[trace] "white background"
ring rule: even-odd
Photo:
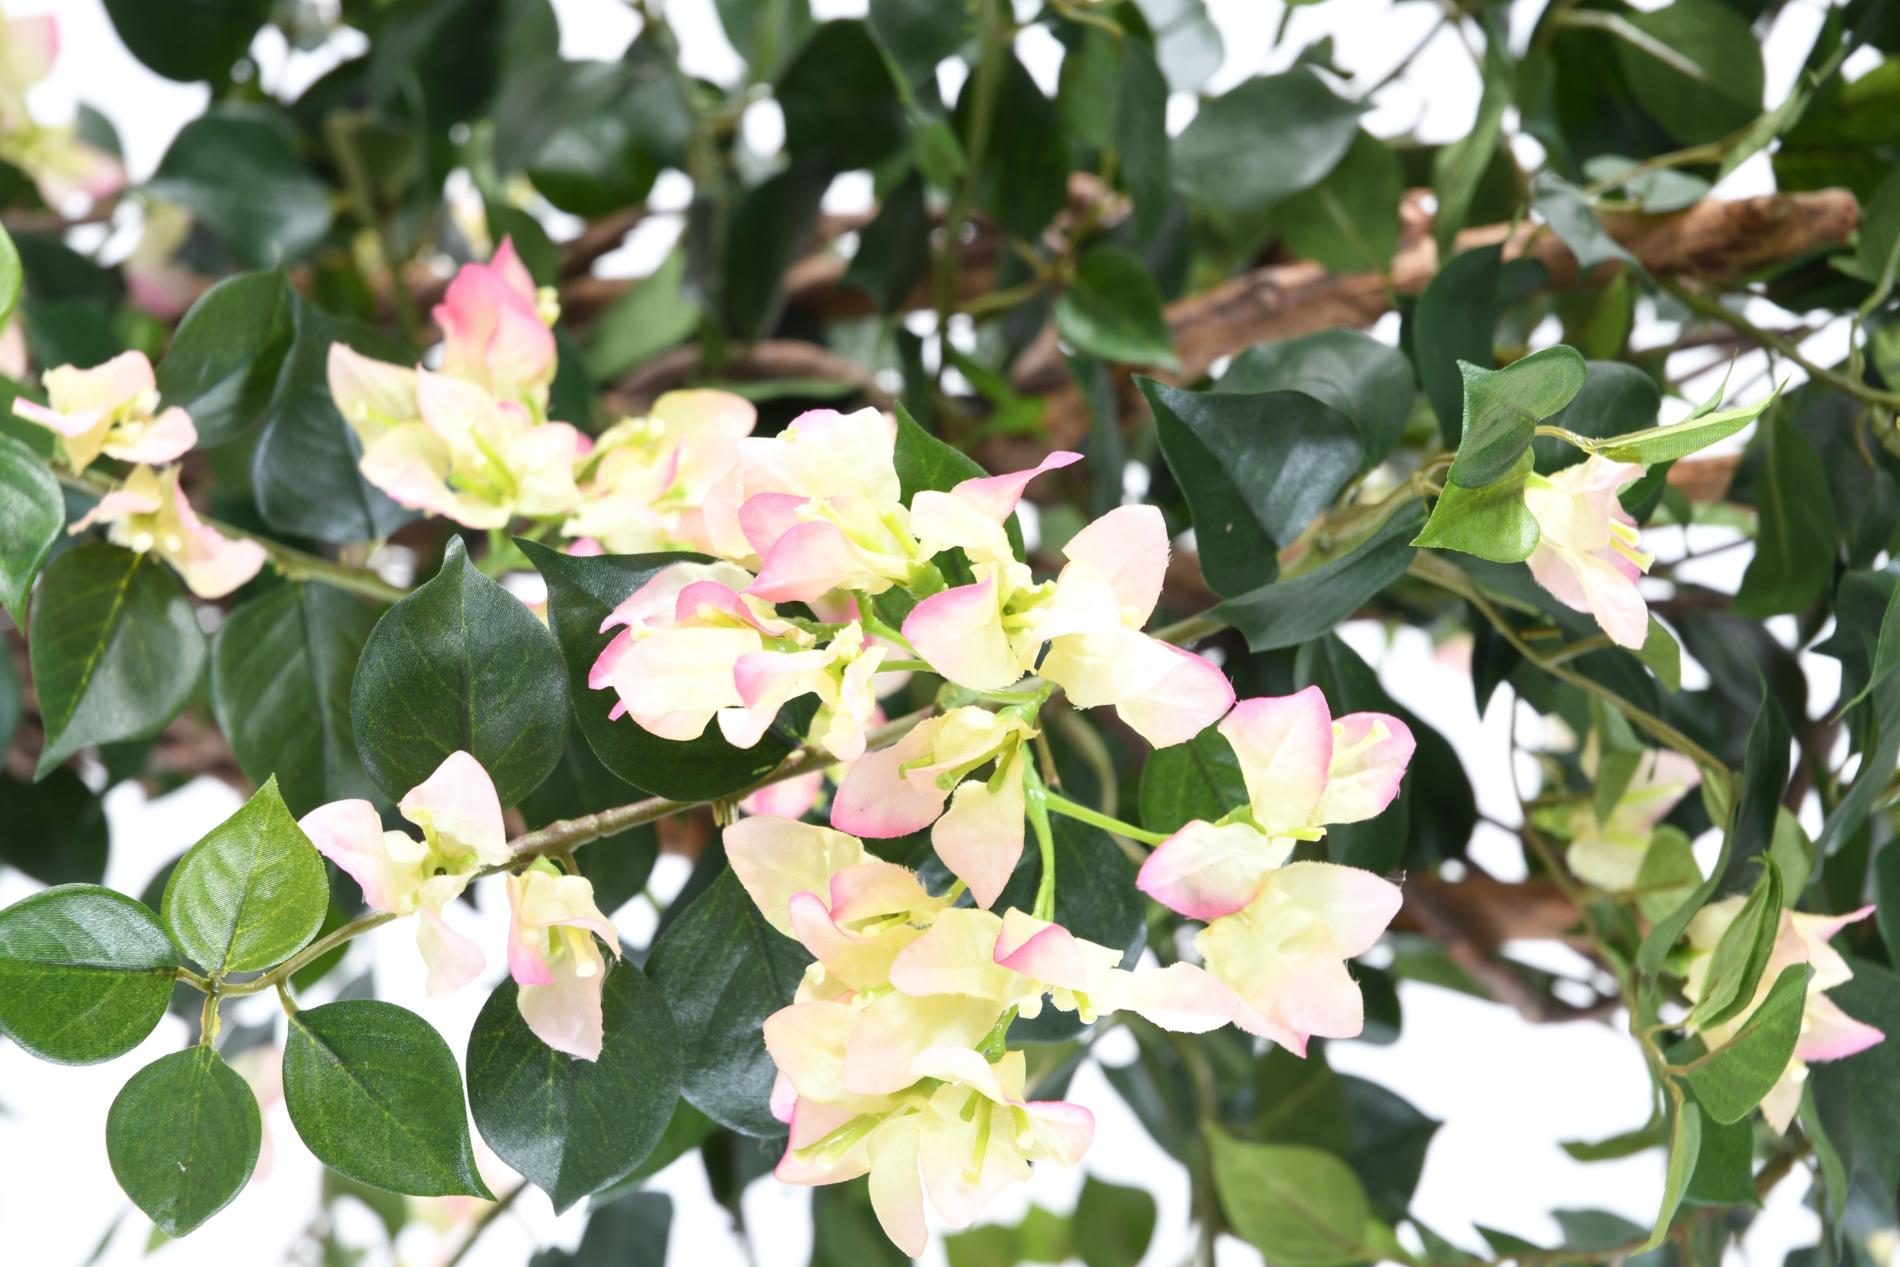
[[[1636,1045],[1610,1023],[1530,1026],[1505,1009],[1433,988],[1405,985],[1405,1034],[1396,1045],[1331,1044],[1334,1066],[1384,1083],[1445,1124],[1432,1145],[1413,1211],[1438,1232],[1476,1249],[1475,1223],[1555,1244],[1550,1208],[1603,1208],[1647,1224],[1657,1199],[1662,1162],[1656,1153],[1590,1166],[1569,1160],[1556,1141],[1607,1136],[1642,1124],[1650,1098]],[[82,1263],[111,1228],[104,1263],[259,1264],[281,1262],[313,1218],[320,1168],[298,1140],[272,1090],[269,1059],[247,1061],[267,1105],[265,1158],[245,1194],[188,1240],[146,1253],[149,1225],[120,1195],[104,1156],[104,1121],[109,1102],[132,1071],[192,1039],[185,1024],[169,1018],[137,1051],[100,1067],[55,1068],[0,1043],[0,1264],[53,1267]],[[64,119],[79,99],[101,108],[120,128],[133,181],[148,177],[177,128],[204,108],[207,90],[160,79],[125,52],[98,0],[22,0],[10,13],[58,12],[63,50],[53,77],[32,95],[41,118]],[[1330,32],[1338,66],[1372,82],[1411,49],[1439,18],[1433,3],[1340,0],[1298,9],[1279,48],[1271,45],[1283,11],[1275,0],[1208,0],[1228,53],[1213,90],[1288,64],[1301,45]],[[1351,628],[1351,641],[1378,664],[1390,691],[1453,739],[1488,817],[1515,822],[1518,807],[1503,758],[1512,703],[1502,690],[1479,719],[1460,655],[1409,629],[1388,646],[1377,629]],[[1093,1068],[1078,1076],[1069,1094],[1095,1111],[1099,1134],[1085,1167],[1109,1180],[1152,1188],[1162,1213],[1149,1264],[1176,1264],[1190,1249],[1185,1171],[1161,1154]],[[227,787],[203,781],[155,802],[125,784],[107,798],[114,840],[108,885],[137,894],[154,872],[240,803]],[[1457,38],[1442,32],[1366,116],[1373,132],[1442,141],[1467,131],[1476,106],[1477,78]],[[424,998],[411,927],[397,923],[360,940],[338,982],[374,961],[379,995],[421,1012],[459,1052],[488,986],[436,1001]],[[745,1261],[690,1154],[654,1182],[677,1202],[669,1259],[676,1267]],[[530,1192],[490,1230],[467,1263],[522,1264],[535,1247],[576,1241],[585,1207],[557,1220],[541,1193]],[[746,1195],[757,1262],[802,1266],[809,1251],[805,1193],[765,1181]],[[568,57],[615,57],[638,26],[619,0],[555,0]],[[1746,1261],[1769,1267],[1819,1226],[1801,1202],[1807,1181],[1799,1175],[1779,1188],[1740,1251]],[[728,80],[739,66],[705,0],[667,3],[694,72]],[[1784,96],[1820,22],[1819,5],[1796,3],[1786,8],[1766,42],[1770,103]],[[438,1263],[480,1202],[416,1202],[423,1219],[398,1244],[398,1263]],[[334,62],[335,50],[292,55],[272,33],[257,48],[266,87],[292,94]],[[1041,1168],[1027,1191],[998,1200],[991,1217],[1013,1222],[1031,1200],[1067,1212],[1082,1175]],[[1501,878],[1523,874],[1514,840],[1482,828],[1473,852]],[[1024,37],[1021,54],[1046,87],[1052,85],[1058,50],[1044,32]],[[483,894],[482,941],[503,945],[506,905],[498,892]],[[1758,192],[1771,184],[1760,158],[1729,178],[1722,193]],[[368,1212],[347,1207],[343,1233],[367,1246],[381,1241]],[[618,915],[623,932],[638,941],[651,929],[651,911],[636,903]],[[620,270],[643,270],[666,244],[663,236],[613,261]],[[767,148],[777,127],[769,104],[747,118],[748,135]],[[268,1018],[275,1003],[252,998],[229,1010],[227,1023]],[[34,887],[16,873],[0,871],[0,906],[23,897]],[[1543,966],[1577,969],[1561,952],[1542,946],[1513,948]],[[684,878],[679,859],[664,859],[654,887],[663,895]],[[1831,661],[1810,662],[1819,701],[1832,700]],[[865,185],[847,180],[833,191],[832,206],[862,204]],[[863,2],[816,0],[821,17],[861,14]],[[1662,529],[1649,544],[1666,557],[1681,550],[1681,532]],[[1258,1262],[1251,1249],[1223,1241],[1222,1262]],[[506,1166],[484,1156],[492,1187],[514,1181]],[[1096,1049],[1111,1062],[1130,1055],[1114,1035]],[[1537,9],[1518,4],[1512,25],[1520,39]],[[656,190],[656,203],[682,205],[677,181]],[[1734,556],[1710,582],[1732,587],[1739,562]],[[1666,339],[1669,328],[1645,322],[1639,342]],[[1189,98],[1170,109],[1177,128],[1194,112]],[[1829,356],[1826,336],[1810,350]]]

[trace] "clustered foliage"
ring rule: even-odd
[[[695,79],[657,2],[616,60],[564,60],[547,0],[349,0],[337,5],[107,0],[121,39],[152,70],[214,90],[144,184],[129,189],[106,121],[36,121],[24,98],[58,53],[50,19],[0,27],[1,602],[13,622],[0,663],[0,861],[47,886],[0,912],[0,1037],[56,1063],[123,1057],[178,1012],[199,1040],[132,1073],[109,1113],[105,1152],[127,1196],[167,1236],[187,1236],[246,1189],[263,1145],[255,1058],[278,1062],[289,1120],[335,1184],[402,1226],[386,1194],[514,1199],[503,1165],[563,1209],[589,1199],[587,1239],[536,1262],[591,1264],[664,1242],[671,1207],[642,1182],[695,1151],[728,1207],[758,1177],[814,1187],[815,1263],[922,1254],[934,1217],[958,1262],[1137,1262],[1156,1229],[1150,1197],[1089,1178],[1074,1214],[973,1227],[1035,1165],[1086,1166],[1095,1118],[1068,1088],[1104,1033],[1126,1029],[1139,1056],[1106,1079],[1192,1180],[1198,1261],[1230,1233],[1280,1267],[1719,1258],[1776,1182],[1804,1167],[1825,1232],[1808,1260],[1877,1260],[1900,1193],[1900,877],[1894,771],[1900,764],[1900,317],[1900,17],[1864,0],[1828,10],[1791,97],[1765,109],[1759,37],[1777,15],[1754,0],[1678,0],[1649,11],[1557,0],[1514,48],[1495,4],[1447,12],[1483,83],[1470,135],[1436,149],[1362,128],[1373,85],[1340,74],[1327,43],[1210,97],[1170,136],[1169,98],[1200,93],[1222,50],[1199,0],[870,0],[867,17],[814,22],[804,0],[720,0],[741,80]],[[1436,1124],[1385,1088],[1329,1069],[1327,1043],[1396,1038],[1401,982],[1467,990],[1539,1021],[1596,1015],[1628,1029],[1653,1082],[1643,1128],[1565,1147],[1585,1161],[1660,1149],[1667,1166],[1650,1226],[1566,1210],[1566,1246],[1452,1244],[1408,1211]],[[1447,738],[1393,698],[1339,628],[1425,630],[1513,720],[1508,749],[1523,880],[1492,877],[1467,852],[1480,820],[1472,781]],[[106,888],[106,787],[219,773],[251,794],[137,897]],[[403,920],[436,994],[494,985],[460,1058],[426,1020],[335,972],[358,936]],[[266,88],[248,52],[266,24],[306,48],[353,26],[368,43],[292,100]],[[626,943],[613,915],[646,889],[663,838],[696,858],[648,945]],[[632,285],[594,276],[594,261],[667,213],[679,244]],[[1501,950],[1516,937],[1562,937],[1583,956],[1574,979],[1531,970]],[[1778,305],[1846,335],[1838,365],[1757,320]],[[1026,70],[1017,38],[1034,25],[1061,45],[1053,97]],[[1749,550],[1734,593],[1697,580],[1695,548]],[[1724,200],[1715,183],[1765,153],[1779,192]],[[871,172],[872,213],[824,214],[834,177]],[[783,153],[754,153],[744,121],[769,95],[784,120]],[[506,899],[506,945],[470,936],[465,903]],[[1733,358],[1734,381],[1683,400],[1683,382]],[[126,256],[87,230],[115,219],[142,234]],[[683,212],[655,211],[665,172],[691,184]],[[1837,665],[1838,696],[1811,689],[1807,655]],[[1396,306],[1397,347],[1359,331]]]

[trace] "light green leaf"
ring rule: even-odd
[[[1091,1175],[1085,1179],[1071,1223],[1074,1250],[1087,1267],[1136,1267],[1151,1244],[1158,1218],[1155,1198],[1144,1189],[1108,1183]]]
[[[1679,690],[1681,685],[1681,649],[1673,634],[1652,615],[1648,619],[1648,625],[1644,643],[1637,653],[1638,658],[1667,690],[1673,693]]]
[[[1683,1097],[1676,1105],[1670,1133],[1665,1176],[1660,1205],[1649,1236],[1642,1248],[1647,1250],[1661,1243],[1668,1235],[1671,1224],[1684,1196],[1697,1162],[1701,1145],[1702,1115],[1695,1102]]]
[[[1540,530],[1525,501],[1524,484],[1532,469],[1533,455],[1527,450],[1518,458],[1515,468],[1506,476],[1480,489],[1468,489],[1447,482],[1420,534],[1411,542],[1414,546],[1456,550],[1499,563],[1518,563],[1529,557],[1540,539]]]
[[[358,749],[369,777],[394,801],[425,780],[448,755],[468,751],[488,771],[503,805],[513,804],[533,790],[559,761],[566,734],[567,682],[553,634],[514,595],[473,567],[459,538],[454,536],[436,576],[387,610],[363,645],[352,686],[351,713]]]
[[[1799,1036],[1810,968],[1803,962],[1784,968],[1760,1005],[1756,1007],[1732,1039],[1708,1055],[1685,1076],[1710,1120],[1726,1125],[1739,1120],[1755,1108],[1785,1072]]]
[[[270,968],[301,949],[317,933],[328,905],[328,888],[322,859],[285,806],[273,776],[239,810],[192,846],[173,869],[164,892],[162,914],[180,948],[213,976]]]
[[[1618,436],[1596,447],[1597,454],[1614,461],[1654,465],[1687,456],[1736,433],[1758,418],[1779,396],[1779,388],[1775,393],[1753,404],[1722,411],[1702,413],[1691,419]]]
[[[44,462],[25,445],[10,436],[0,435],[0,604],[12,615],[15,625],[24,628],[27,622],[27,599],[34,580],[65,523],[65,508],[58,482]]]
[[[186,1236],[230,1203],[249,1182],[260,1152],[262,1127],[259,1105],[248,1083],[210,1046],[197,1045],[161,1058],[133,1075],[113,1101],[106,1123],[107,1154],[114,1174],[127,1196],[169,1237]]]
[[[391,1003],[366,999],[340,1001],[299,1011],[291,1017],[283,1062],[284,1100],[299,1135],[320,1161],[346,1176],[372,1186],[416,1196],[465,1195],[494,1199],[475,1168],[459,1072],[449,1046],[423,1018]]]
[[[0,328],[10,321],[20,299],[23,281],[23,271],[19,254],[10,234],[0,227]]]
[[[1464,361],[1458,364],[1464,385],[1462,437],[1449,473],[1450,483],[1477,490],[1511,475],[1530,448],[1537,424],[1563,410],[1581,391],[1587,378],[1587,363],[1574,349],[1560,345],[1536,351],[1500,370],[1490,371]]]
[[[144,738],[157,733],[184,707],[196,689],[207,658],[206,641],[192,606],[172,573],[155,558],[93,540],[63,552],[46,569],[31,609],[29,651],[46,737],[35,775],[41,779],[83,746]]]
[[[1440,431],[1447,447],[1457,449],[1463,436],[1464,380],[1460,367],[1465,361],[1485,368],[1495,363],[1494,334],[1497,317],[1501,250],[1493,245],[1463,252],[1442,265],[1421,294],[1408,330],[1419,381],[1439,421]]]
[[[507,980],[493,992],[475,1022],[466,1058],[470,1107],[479,1131],[498,1156],[550,1195],[557,1213],[614,1183],[639,1166],[663,1135],[679,1098],[681,1073],[678,1034],[664,995],[632,962],[620,961],[610,965],[602,986],[604,1041],[598,1061],[579,1060],[545,1046],[520,1016],[517,984]]]
[[[1334,1154],[1304,1146],[1244,1144],[1209,1123],[1203,1127],[1212,1150],[1214,1184],[1231,1228],[1279,1267],[1338,1267],[1367,1260],[1374,1227],[1367,1196],[1355,1174]]]
[[[1768,864],[1714,948],[1700,997],[1686,1023],[1697,1029],[1709,1029],[1731,1019],[1752,1004],[1780,929],[1783,902],[1782,872],[1778,867]]]
[[[179,964],[177,952],[152,911],[131,897],[95,885],[69,885],[46,889],[0,911],[0,1031],[39,1058],[67,1064],[89,1064],[113,1058],[133,1049],[150,1033],[167,1010]]]
[[[1587,272],[1602,264],[1613,262],[1622,263],[1643,274],[1643,265],[1605,230],[1583,192],[1553,172],[1545,171],[1538,174],[1532,181],[1533,204],[1537,212],[1576,258],[1579,270]]]

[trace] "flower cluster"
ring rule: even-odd
[[[1869,906],[1841,915],[1818,915],[1785,910],[1756,994],[1746,1008],[1720,1024],[1697,1031],[1711,1050],[1722,1046],[1744,1030],[1783,969],[1803,963],[1811,969],[1797,1043],[1786,1068],[1760,1105],[1763,1117],[1776,1132],[1785,1132],[1798,1109],[1810,1063],[1845,1059],[1884,1040],[1883,1032],[1847,1015],[1825,992],[1853,978],[1849,965],[1828,942],[1847,925],[1868,917],[1875,909]],[[1677,962],[1684,976],[1684,996],[1693,1004],[1701,998],[1718,943],[1744,906],[1745,898],[1739,895],[1708,904],[1691,921]]]
[[[131,472],[68,530],[75,535],[97,524],[107,524],[112,542],[141,553],[154,552],[177,570],[192,591],[205,599],[225,596],[252,578],[265,563],[265,549],[255,541],[230,537],[200,520],[179,486],[179,467],[170,464],[194,447],[198,435],[190,416],[178,406],[160,409],[153,368],[143,352],[127,351],[90,370],[63,366],[46,371],[42,381],[50,403],[44,407],[22,397],[14,400],[15,415],[55,432],[65,465],[78,475],[102,456],[134,464]]]
[[[125,185],[125,173],[117,157],[80,139],[74,125],[46,125],[33,120],[26,99],[27,90],[47,76],[57,56],[59,41],[56,19],[49,15],[0,20],[0,159],[25,172],[34,182],[44,202],[58,211],[82,198],[93,202],[118,192]]]
[[[1122,969],[1122,951],[1076,938],[1061,926],[1015,909],[1000,915],[931,895],[913,872],[870,856],[857,838],[819,826],[756,816],[726,829],[725,847],[734,872],[769,923],[800,942],[814,958],[791,1004],[765,1020],[765,1042],[779,1072],[771,1106],[790,1132],[776,1175],[789,1184],[826,1184],[869,1174],[873,1206],[884,1231],[906,1254],[919,1255],[925,1246],[924,1194],[949,1226],[967,1227],[997,1193],[1027,1177],[1033,1161],[1075,1166],[1091,1144],[1094,1118],[1079,1104],[1030,1098],[1023,1053],[1005,1046],[1010,1021],[1037,1016],[1046,1002],[1087,1021],[1124,1007],[1168,1028],[1199,1033],[1229,1019],[1222,990],[1193,964]]]
[[[320,805],[299,822],[318,850],[357,881],[369,908],[397,916],[418,915],[417,944],[427,968],[426,989],[431,996],[452,992],[479,977],[487,964],[480,946],[450,925],[445,912],[477,875],[513,864],[498,797],[489,775],[470,754],[458,751],[447,757],[429,778],[409,791],[398,804],[399,814],[423,833],[420,840],[405,831],[386,831],[373,804],[357,798]],[[617,932],[595,904],[591,883],[541,858],[507,879],[512,916],[507,958],[523,1019],[546,1045],[581,1059],[598,1060],[603,1041],[601,992],[606,963],[594,939],[597,935],[615,956],[620,952]]]

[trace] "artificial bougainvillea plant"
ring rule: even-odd
[[[233,1064],[269,1052],[296,1133],[339,1180],[327,1202],[381,1192],[591,1204],[578,1264],[663,1240],[668,1206],[641,1182],[695,1150],[725,1206],[758,1179],[813,1187],[816,1263],[900,1260],[947,1230],[954,1262],[1136,1262],[1155,1229],[1148,1195],[1089,1179],[1077,1210],[969,1230],[1036,1166],[1088,1167],[1096,1107],[1068,1087],[1111,1030],[1136,1040],[1105,1080],[1192,1179],[1196,1261],[1232,1235],[1280,1267],[1719,1260],[1774,1185],[1802,1170],[1824,1232],[1804,1262],[1881,1261],[1900,1177],[1900,846],[1893,845],[1899,744],[1900,18],[1880,0],[1827,8],[1789,96],[1764,102],[1761,40],[1779,14],[1758,0],[1552,3],[1517,43],[1491,2],[1446,9],[1483,85],[1470,135],[1437,148],[1362,127],[1378,83],[1342,74],[1324,41],[1209,97],[1221,39],[1196,0],[871,0],[866,16],[814,22],[803,0],[720,0],[737,77],[694,77],[659,4],[635,0],[638,34],[616,58],[564,60],[547,0],[106,1],[121,38],[153,70],[212,90],[145,183],[129,188],[109,124],[36,120],[24,96],[58,55],[50,17],[0,27],[1,600],[11,621],[0,666],[0,861],[47,886],[0,912],[0,1038],[55,1063],[114,1060],[180,1013],[191,1044],[127,1075],[101,1146],[128,1197],[167,1236],[185,1237],[243,1193],[260,1154],[259,1098]],[[1646,1126],[1565,1146],[1585,1161],[1655,1151],[1666,1161],[1649,1227],[1570,1213],[1571,1245],[1453,1244],[1407,1212],[1435,1123],[1390,1092],[1327,1066],[1328,1044],[1396,1036],[1401,981],[1468,991],[1539,1021],[1592,1018],[1628,1031],[1653,1083]],[[1436,669],[1514,720],[1480,757],[1516,777],[1518,811],[1482,824],[1467,767],[1356,651],[1420,630],[1440,646]],[[137,895],[106,889],[105,789],[211,774],[250,797]],[[493,990],[460,1054],[417,1014],[375,997],[373,958],[410,953],[386,923],[411,926],[430,994]],[[260,33],[323,48],[348,27],[340,64],[291,99],[259,82]],[[679,244],[635,282],[595,275],[602,256],[670,220]],[[695,859],[686,887],[663,906],[645,890],[659,848]],[[872,210],[828,215],[820,198],[845,173],[871,173]],[[1566,942],[1574,976],[1529,968],[1507,942]],[[1060,46],[1053,96],[1018,56],[1032,32]],[[1726,199],[1714,184],[1752,160],[1777,192]],[[468,903],[508,905],[506,943],[476,936]],[[1481,829],[1507,840],[1513,879],[1467,853]],[[643,943],[613,917],[637,897],[660,909]],[[784,133],[769,153],[745,121],[770,101]]]

